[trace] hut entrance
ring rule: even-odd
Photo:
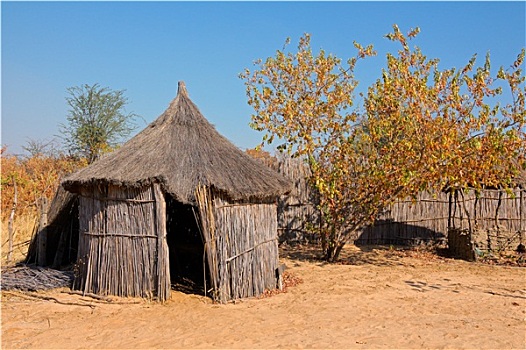
[[[72,198],[68,199],[67,203],[62,210],[58,213],[53,221],[47,226],[48,240],[47,261],[52,267],[57,268],[63,266],[69,266],[75,262],[77,258],[79,223],[78,217],[79,213],[78,200],[75,195],[68,195]],[[61,192],[65,192],[63,189]]]
[[[204,286],[205,270],[203,261],[204,245],[194,212],[194,207],[191,205],[182,204],[168,195],[166,196],[167,212],[167,241],[169,249],[170,267],[170,275],[173,288],[187,293],[204,294]]]

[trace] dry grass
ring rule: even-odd
[[[1,240],[2,244],[1,255],[1,266],[12,265],[25,259],[29,246],[32,237],[35,232],[38,225],[38,215],[34,213],[19,216],[15,216],[13,227],[14,228],[12,261],[9,264],[7,260],[9,243],[8,226],[8,220],[6,219],[1,221],[1,233],[2,231]]]

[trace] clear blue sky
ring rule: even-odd
[[[300,36],[306,32],[312,34],[312,45],[316,50],[320,48],[344,58],[354,56],[353,39],[363,44],[374,44],[380,55],[357,66],[356,76],[364,85],[370,84],[380,75],[387,52],[393,52],[399,48],[383,37],[396,22],[404,32],[419,25],[421,33],[415,42],[428,57],[440,57],[442,68],[459,67],[465,64],[474,53],[478,53],[481,61],[489,50],[495,71],[500,65],[510,66],[525,43],[525,2],[164,2],[11,2],[1,1],[1,81],[2,145],[7,145],[10,153],[20,153],[28,140],[49,140],[58,134],[58,124],[66,121],[67,109],[65,100],[67,87],[97,83],[115,90],[125,89],[130,102],[127,109],[142,116],[137,132],[159,116],[175,96],[178,80],[184,80],[191,98],[217,130],[242,149],[251,148],[260,142],[261,135],[248,127],[252,110],[247,104],[243,82],[237,76],[245,68],[251,68],[254,60],[274,55],[276,50],[282,48],[286,38],[290,37],[294,48]]]

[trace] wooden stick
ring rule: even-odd
[[[15,213],[17,206],[17,185],[14,175],[12,178],[13,183],[14,191],[13,205],[10,214],[8,224],[9,246],[8,245],[7,263],[9,264],[11,263],[13,250],[14,228],[13,229]]]
[[[70,290],[72,291],[63,291],[60,293],[75,295],[85,296],[104,302],[114,304],[139,304],[142,302],[138,301],[117,301],[109,297],[105,296],[103,296],[91,293],[84,293],[80,291]]]
[[[83,231],[85,232],[81,232],[85,235],[103,237],[116,236],[120,237],[137,238],[157,238],[157,236],[155,235],[141,234],[128,234],[112,232],[103,232],[101,233],[89,232]]]
[[[226,259],[226,260],[224,261],[229,262],[245,254],[246,254],[255,249],[261,245],[277,240],[277,238],[271,238],[273,239],[266,240],[255,245],[233,256]]]
[[[34,292],[27,292],[21,293],[23,292],[7,291],[2,291],[2,294],[9,294],[27,299],[30,298],[56,302],[56,303],[64,305],[80,306],[89,307],[93,309],[96,307],[93,305],[83,304],[71,302],[67,302],[61,301],[54,297],[42,295]]]
[[[47,226],[48,222],[47,221],[48,201],[46,197],[42,197],[40,202],[41,206],[41,213],[39,227],[39,231],[37,237],[38,244],[37,249],[37,265],[41,266],[45,266],[47,263]]]

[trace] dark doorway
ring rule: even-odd
[[[71,194],[66,194],[67,197],[62,205],[59,199],[55,198],[48,215],[50,219],[45,231],[37,231],[31,241],[24,264],[36,264],[37,262],[39,235],[46,234],[46,256],[43,266],[48,266],[59,269],[71,269],[72,265],[77,261],[77,255],[79,235],[79,205],[78,196]],[[63,190],[59,191],[60,195],[67,193]],[[57,204],[55,200],[60,202]]]
[[[47,260],[50,265],[55,268],[62,267],[69,267],[77,261],[77,255],[79,236],[79,202],[77,197],[75,196],[73,201],[66,206],[59,214],[54,222],[50,223],[48,227],[48,241]]]
[[[190,205],[186,205],[179,202],[167,195],[166,198],[167,224],[167,241],[169,249],[170,269],[170,276],[173,289],[189,293],[199,294],[204,295],[205,280],[205,272],[203,259],[204,255],[204,245],[194,212],[194,207]]]

